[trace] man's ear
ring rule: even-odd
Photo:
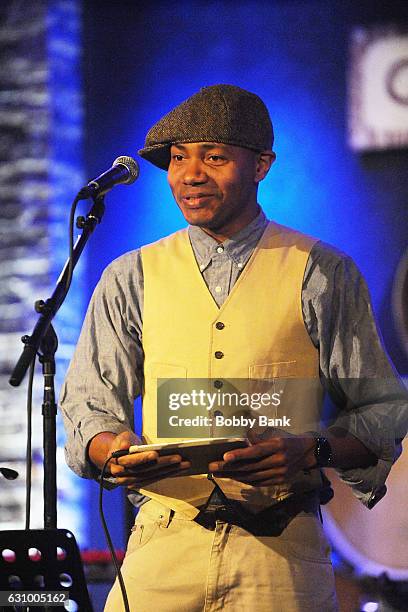
[[[275,152],[267,150],[259,153],[257,158],[255,178],[255,182],[258,183],[264,179],[268,173],[270,169],[276,158]]]

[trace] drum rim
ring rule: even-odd
[[[356,549],[355,547],[348,539],[337,522],[330,513],[329,507],[324,512],[324,527],[326,534],[335,550],[345,561],[352,565],[356,574],[361,575],[378,576],[386,572],[388,577],[392,580],[404,580],[408,579],[408,569],[403,569],[390,566],[379,563],[370,559]]]
[[[400,343],[406,354],[408,355],[408,327],[406,315],[404,311],[406,304],[404,304],[404,293],[408,285],[408,247],[403,254],[400,260],[395,273],[392,289],[392,309],[395,326],[398,334]]]

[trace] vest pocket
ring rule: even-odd
[[[187,368],[177,365],[162,363],[152,363],[145,367],[145,375],[155,379],[175,379],[179,378],[183,379],[187,378]]]
[[[288,378],[297,376],[297,363],[296,359],[291,361],[286,361],[263,364],[255,364],[249,366],[249,379],[262,379],[267,380],[277,378]]]
[[[305,375],[303,371],[303,362],[294,360],[262,364],[249,365],[251,389],[261,392],[271,391],[279,395],[279,400],[276,410],[276,417],[284,419],[283,429],[288,429],[292,434],[300,434],[307,431],[319,430],[322,406],[323,390],[319,378]]]

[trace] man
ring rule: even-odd
[[[371,508],[385,493],[384,483],[406,429],[406,404],[401,387],[383,351],[372,315],[365,283],[349,258],[315,239],[267,221],[257,201],[257,189],[275,160],[272,125],[267,109],[258,96],[230,84],[205,87],[166,115],[149,132],[140,155],[168,173],[168,180],[176,202],[190,227],[118,259],[107,268],[92,298],[81,337],[60,397],[68,434],[67,461],[80,476],[95,477],[111,453],[141,442],[133,431],[133,398],[143,393],[143,442],[157,441],[157,379],[208,379],[213,388],[220,390],[230,380],[308,381],[290,406],[301,426],[283,435],[271,427],[262,432],[247,431],[251,446],[229,452],[208,467],[209,476],[183,476],[189,465],[179,454],[161,458],[155,451],[123,456],[110,462],[110,473],[117,484],[140,492],[136,503],[141,505],[122,570],[132,610],[195,610],[328,611],[337,609],[329,550],[319,519],[319,501],[325,493],[320,467],[335,466],[363,503]],[[321,416],[321,389],[329,391],[338,409],[327,431],[315,424]],[[123,610],[119,587],[114,585],[105,610]]]

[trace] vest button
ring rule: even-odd
[[[214,416],[223,416],[223,413],[219,410],[215,410],[214,412]]]
[[[218,389],[221,389],[223,386],[223,382],[220,380],[215,380],[214,383],[214,387]]]
[[[224,353],[221,351],[216,351],[215,354],[215,358],[220,359],[222,359],[224,357]]]
[[[219,321],[216,323],[216,327],[219,331],[220,330],[224,329],[225,325],[223,322]]]

